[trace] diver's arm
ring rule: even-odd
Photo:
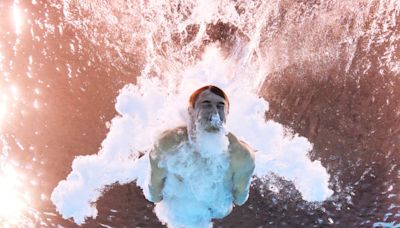
[[[249,195],[249,191],[251,179],[255,166],[254,157],[254,153],[252,149],[244,143],[237,140],[234,144],[232,148],[234,150],[232,158],[233,172],[233,193],[234,201],[233,199],[234,204],[240,206],[244,204],[247,200]]]
[[[234,199],[234,204],[238,205],[239,206],[243,205],[247,200],[249,195],[249,191],[251,179],[254,169],[254,163],[249,161],[244,164],[242,168],[234,173],[233,179],[234,185],[233,183],[234,189],[234,193],[233,191]]]
[[[166,172],[164,168],[160,168],[158,164],[159,162],[159,155],[157,152],[157,148],[150,152],[150,168],[151,168],[150,172],[150,176],[149,191],[151,199],[149,199],[153,202],[158,202],[162,200],[162,190],[163,188],[166,175]]]
[[[167,171],[164,167],[160,167],[159,163],[162,157],[165,156],[172,151],[176,149],[176,148],[183,140],[187,139],[187,134],[185,128],[181,127],[166,131],[161,135],[157,143],[154,148],[150,153],[150,175],[149,190],[152,202],[160,202],[163,198],[162,193],[166,176]]]

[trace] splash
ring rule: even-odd
[[[220,117],[218,113],[214,114],[211,117],[210,122],[214,127],[218,127],[221,126],[222,122]]]
[[[177,151],[172,153],[167,156],[160,155],[160,161],[158,166],[167,170],[167,175],[163,190],[163,201],[156,203],[155,212],[159,219],[170,227],[211,227],[211,219],[225,217],[232,209],[233,205],[232,183],[226,179],[229,172],[228,153],[228,148],[229,142],[225,131],[222,130],[217,133],[208,133],[201,130],[197,130],[194,144],[188,141],[179,145]]]
[[[310,160],[307,154],[313,146],[303,137],[285,135],[283,126],[273,121],[266,121],[264,115],[268,108],[268,103],[262,98],[257,95],[257,82],[248,80],[256,67],[249,65],[246,69],[237,67],[237,56],[224,57],[219,47],[211,44],[206,50],[200,62],[187,68],[181,75],[175,76],[174,80],[163,80],[145,75],[138,79],[138,85],[128,85],[120,91],[115,108],[120,114],[112,120],[108,135],[102,144],[102,149],[95,155],[77,157],[73,162],[72,171],[65,180],[61,181],[53,191],[51,199],[64,218],[73,218],[76,223],[80,224],[84,222],[86,217],[94,217],[98,214],[94,203],[102,194],[101,190],[107,185],[117,182],[122,184],[137,180],[138,185],[143,189],[145,196],[149,197],[147,187],[148,169],[148,153],[161,131],[187,124],[187,102],[190,95],[194,90],[208,84],[213,84],[223,89],[230,99],[230,111],[227,121],[227,130],[246,142],[256,150],[256,166],[255,175],[259,177],[274,173],[293,182],[306,201],[321,201],[326,199],[333,193],[328,187],[329,176],[320,162]],[[143,157],[140,152],[146,152]]]

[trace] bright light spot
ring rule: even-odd
[[[36,180],[31,180],[30,183],[31,185],[36,186],[38,184]]]
[[[34,108],[37,109],[39,108],[39,102],[36,100],[34,100],[33,105]]]
[[[13,95],[17,95],[18,93],[18,88],[14,85],[13,84],[10,88],[11,91]]]
[[[30,200],[28,193],[23,194],[19,191],[23,188],[22,183],[19,175],[16,171],[11,165],[7,164],[1,164],[0,175],[0,221],[5,221],[6,224],[2,224],[8,226],[6,225],[16,224],[19,222],[23,212],[27,209],[27,204]]]
[[[0,126],[1,126],[7,112],[7,103],[8,97],[5,95],[3,95],[0,99]]]
[[[34,89],[35,94],[40,94],[40,90],[37,88]]]
[[[15,2],[14,0],[13,11],[13,18],[15,26],[15,31],[18,36],[21,32],[22,18],[23,20],[22,16],[21,9],[16,5],[20,2],[16,0]]]
[[[11,85],[13,86],[10,86],[11,94],[12,92],[13,98],[14,100],[18,100],[18,96],[19,92],[17,87],[15,85]]]
[[[70,48],[73,53],[75,52],[75,48],[73,43],[70,43]]]
[[[18,147],[22,150],[24,150],[24,146],[22,145],[18,139],[15,139],[15,141]],[[21,113],[23,114],[22,111]]]
[[[72,78],[72,72],[70,64],[67,64],[68,76],[68,78]]]
[[[1,52],[0,54],[0,70],[4,69],[3,68],[2,63],[5,58],[5,57]]]

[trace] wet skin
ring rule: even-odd
[[[237,205],[241,205],[245,203],[248,197],[250,180],[255,167],[253,150],[245,143],[236,138],[231,132],[227,134],[229,142],[228,150],[230,162],[230,168],[227,174],[232,182],[232,186],[233,203]],[[151,195],[151,201],[158,202],[162,200],[162,192],[167,170],[158,166],[159,161],[162,157],[174,152],[180,144],[188,142],[189,134],[186,127],[180,127],[178,128],[169,130],[163,133],[160,137],[154,148],[150,153],[151,176],[149,186],[149,191]],[[220,115],[221,123],[225,123],[228,112],[227,102],[221,97],[207,90],[200,94],[193,108],[189,107],[189,113],[192,123],[196,122],[205,130],[209,132],[218,132],[223,126],[216,126],[211,123],[211,116],[216,114]]]

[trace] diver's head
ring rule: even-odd
[[[229,101],[225,93],[221,89],[217,87],[212,85],[208,85],[200,88],[194,92],[191,96],[189,100],[189,113],[192,124],[199,126],[203,129],[208,132],[217,132],[222,129],[226,121],[226,117],[228,113]]]

